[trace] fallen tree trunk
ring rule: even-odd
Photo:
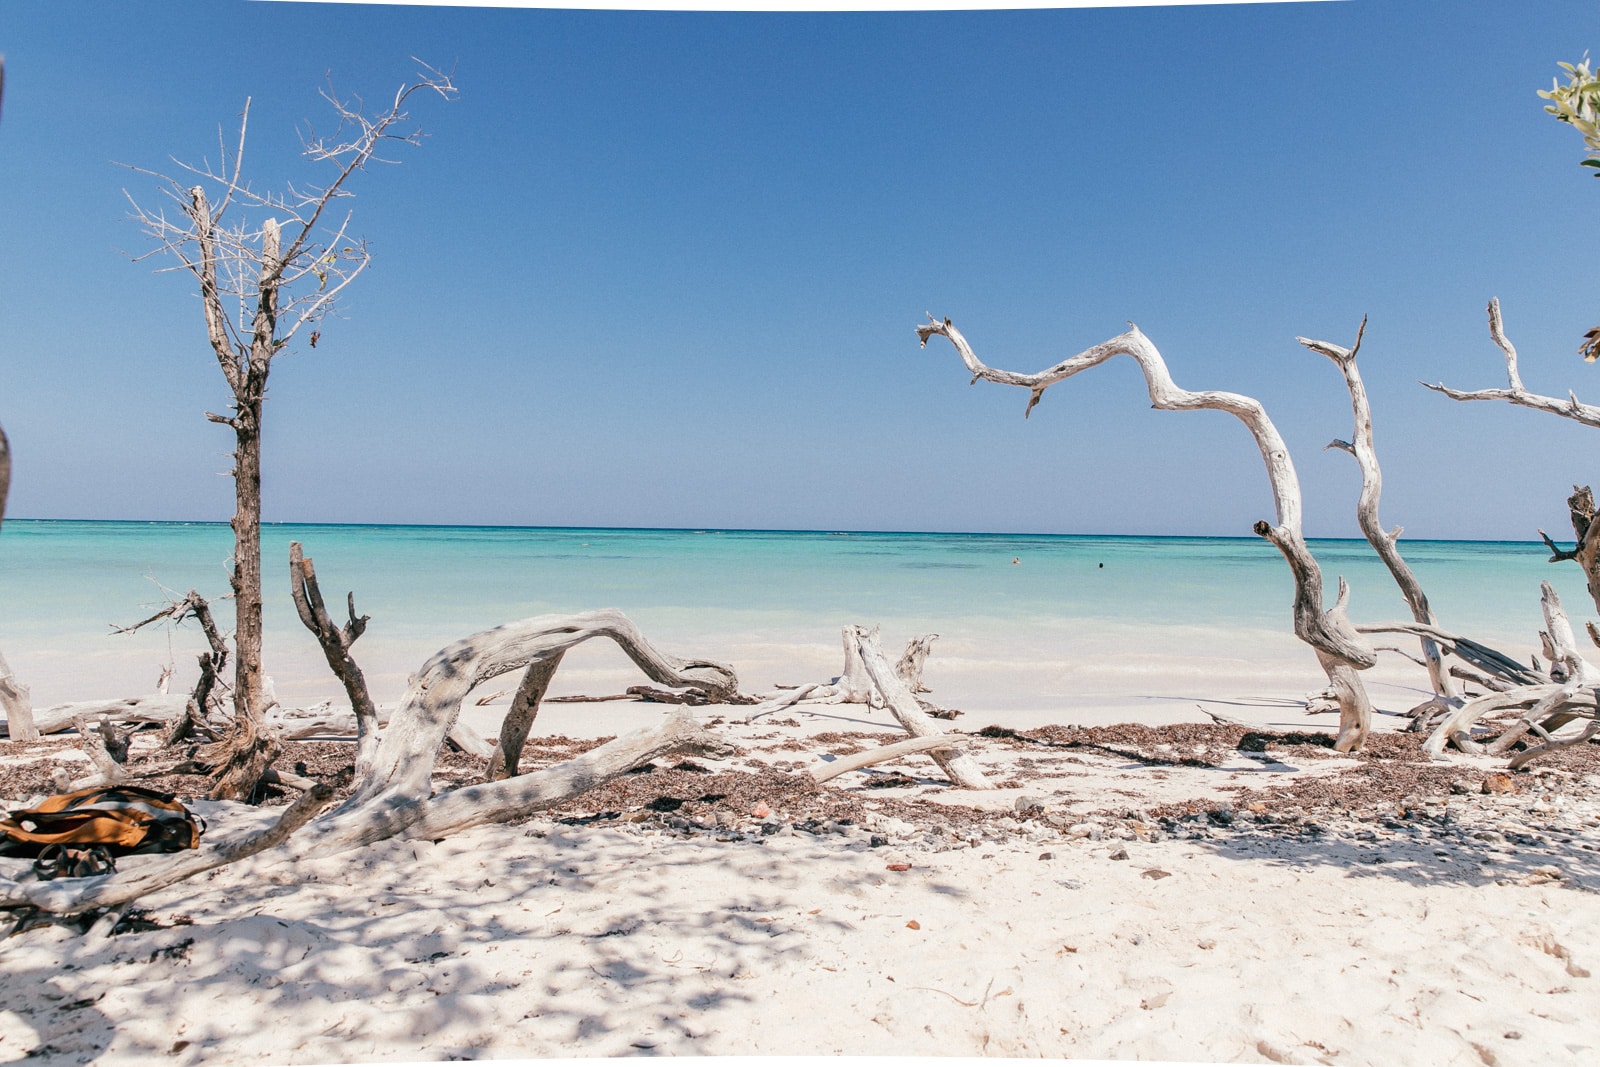
[[[383,736],[372,770],[342,805],[306,824],[328,795],[320,787],[301,797],[274,829],[265,833],[180,855],[136,872],[47,883],[0,881],[0,908],[32,908],[57,914],[72,914],[123,903],[196,874],[280,845],[275,860],[322,856],[359,847],[403,833],[436,839],[478,825],[511,820],[558,804],[613,779],[650,760],[679,753],[715,757],[736,755],[738,749],[694,720],[685,710],[677,710],[660,726],[628,733],[573,759],[529,774],[433,794],[431,777],[437,755],[455,725],[464,699],[475,685],[514,670],[541,669],[576,643],[598,636],[612,637],[654,681],[674,688],[692,686],[720,694],[737,692],[737,679],[731,668],[706,660],[684,660],[656,651],[620,611],[601,611],[572,616],[543,616],[485,631],[446,647],[423,664]]]
[[[1299,483],[1286,445],[1260,403],[1251,397],[1220,391],[1188,391],[1176,386],[1159,351],[1136,327],[1038,373],[1026,374],[986,367],[949,319],[931,319],[915,329],[924,348],[932,335],[945,336],[974,377],[1030,390],[1025,416],[1038,404],[1047,388],[1121,354],[1131,357],[1141,368],[1153,406],[1165,410],[1219,410],[1235,416],[1250,430],[1264,461],[1275,502],[1276,524],[1258,521],[1252,530],[1278,548],[1294,575],[1296,592],[1293,611],[1295,634],[1316,651],[1340,706],[1340,727],[1334,746],[1343,753],[1361,747],[1371,727],[1372,708],[1358,672],[1376,664],[1376,650],[1352,628],[1346,612],[1348,589],[1342,579],[1334,607],[1325,607],[1321,572],[1302,535],[1302,506]]]
[[[39,733],[44,735],[63,732],[72,728],[74,717],[94,718],[105,716],[118,723],[146,723],[169,724],[183,714],[189,698],[180,694],[157,694],[103,700],[65,703],[35,710],[34,720]]]

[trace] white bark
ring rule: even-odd
[[[941,749],[948,757],[958,751],[953,740],[942,735],[930,735],[908,739],[815,765],[808,772],[815,783],[820,784],[848,772],[877,764],[898,757]]]
[[[1498,298],[1490,300],[1488,307],[1489,331],[1494,342],[1501,350],[1505,360],[1508,383],[1507,388],[1470,391],[1455,390],[1444,385],[1423,383],[1426,387],[1458,401],[1502,400],[1512,404],[1561,416],[1588,426],[1600,428],[1600,407],[1580,403],[1573,392],[1564,400],[1532,393],[1525,389],[1518,370],[1518,356],[1515,348],[1504,333]]]
[[[129,723],[169,723],[183,714],[189,698],[181,694],[150,694],[142,696],[67,703],[34,710],[34,720],[40,734],[53,734],[71,728],[75,717],[95,718],[104,716],[116,722]]]
[[[924,711],[907,685],[893,670],[878,645],[876,630],[868,631],[860,627],[853,627],[857,652],[866,674],[888,708],[907,732],[915,738],[946,736]],[[952,751],[937,749],[930,750],[930,755],[955,785],[961,788],[983,790],[995,788],[972,757],[957,748]]]
[[[936,632],[912,638],[895,667],[895,672],[906,684],[912,693],[923,693],[932,691],[921,681],[926,659],[931,650],[931,643],[940,636]]]
[[[1472,754],[1483,750],[1471,738],[1471,728],[1492,712],[1521,707],[1529,708],[1522,721],[1502,736],[1490,750],[1491,754],[1503,754],[1512,743],[1531,730],[1542,737],[1545,743],[1516,756],[1512,765],[1519,767],[1566,742],[1556,744],[1550,732],[1578,717],[1593,718],[1600,714],[1595,687],[1600,686],[1600,671],[1581,655],[1558,596],[1548,582],[1543,582],[1541,604],[1546,626],[1542,634],[1552,659],[1548,680],[1522,685],[1469,701],[1439,724],[1424,745],[1424,751],[1434,758],[1442,758],[1447,743]]]
[[[1299,337],[1297,341],[1312,351],[1326,356],[1341,370],[1351,399],[1354,428],[1350,442],[1336,440],[1327,447],[1342,449],[1355,458],[1362,476],[1362,487],[1357,506],[1358,522],[1364,534],[1391,573],[1416,622],[1432,626],[1435,621],[1426,596],[1414,573],[1400,554],[1397,543],[1401,532],[1400,526],[1386,532],[1377,513],[1382,490],[1382,476],[1375,448],[1370,404],[1356,360],[1366,323],[1364,319],[1354,344],[1349,350],[1330,343]],[[1438,699],[1454,706],[1460,704],[1460,695],[1454,681],[1444,668],[1438,646],[1429,637],[1419,637],[1422,653],[1433,691]]]
[[[1298,479],[1286,445],[1258,400],[1231,392],[1184,390],[1176,385],[1159,351],[1136,327],[1042,371],[1030,374],[994,369],[984,364],[949,319],[931,319],[916,329],[924,347],[933,335],[944,336],[952,343],[976,382],[979,378],[1030,390],[1025,416],[1037,405],[1048,387],[1123,354],[1133,359],[1142,371],[1153,406],[1167,411],[1218,410],[1235,416],[1250,430],[1263,459],[1275,502],[1275,525],[1258,520],[1253,531],[1278,547],[1295,577],[1294,629],[1297,636],[1316,650],[1325,668],[1330,662],[1346,665],[1351,671],[1329,671],[1329,681],[1341,704],[1341,725],[1337,744],[1343,752],[1359,747],[1370,729],[1371,707],[1357,671],[1372,667],[1376,661],[1376,650],[1352,628],[1344,608],[1349,592],[1341,579],[1339,597],[1332,608],[1324,607],[1322,572],[1305,544],[1302,532],[1302,503]]]
[[[619,611],[601,611],[572,616],[544,616],[486,631],[450,645],[429,659],[419,672],[381,741],[372,777],[358,783],[352,797],[289,840],[289,836],[316,813],[329,793],[322,786],[301,797],[273,830],[182,854],[134,873],[43,883],[0,881],[0,908],[34,907],[61,915],[115,906],[198,873],[280,845],[276,860],[324,856],[404,833],[437,838],[481,824],[516,819],[588,791],[652,759],[679,753],[718,757],[736,755],[739,750],[679,709],[660,726],[623,735],[574,759],[528,774],[431,795],[431,777],[437,752],[456,723],[463,698],[478,682],[555,658],[575,644],[599,635],[614,638],[654,681],[674,688],[695,686],[717,697],[737,692],[737,680],[731,668],[705,660],[683,660],[657,652]]]
[[[606,637],[615,641],[652,681],[671,687],[699,687],[716,699],[737,691],[737,678],[731,667],[707,660],[684,660],[657,651],[620,611],[604,610],[577,615],[536,617],[476,634],[441,650],[426,662],[413,680],[377,747],[371,776],[358,785],[350,804],[362,804],[384,793],[413,798],[426,797],[435,753],[457,721],[463,701],[472,688],[493,678],[557,657],[576,645],[593,638]],[[509,772],[515,774],[516,752],[504,752]]]
[[[770,696],[750,711],[751,718],[804,702],[829,704],[852,703],[878,708],[883,706],[880,694],[867,675],[862,664],[854,625],[845,625],[841,630],[843,649],[843,669],[841,675],[827,683],[808,683]],[[921,682],[925,661],[938,634],[929,634],[911,638],[893,671],[914,693],[930,691]],[[873,642],[877,641],[880,628],[875,625],[870,632]]]
[[[2,655],[0,655],[0,710],[5,711],[8,736],[12,741],[36,741],[40,736],[31,702],[30,689],[18,681]]]

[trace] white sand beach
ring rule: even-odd
[[[837,778],[817,793],[704,800],[693,781],[792,770],[897,736],[889,713],[860,706],[802,706],[748,720],[749,707],[696,708],[745,749],[729,760],[660,761],[660,798],[645,804],[654,775],[630,776],[629,794],[600,795],[517,825],[484,827],[437,842],[404,840],[288,865],[264,855],[157,893],[114,935],[46,925],[0,941],[0,1060],[63,1064],[277,1064],[650,1055],[998,1056],[1198,1062],[1518,1064],[1590,1062],[1598,1052],[1600,937],[1591,918],[1600,881],[1600,775],[1563,768],[1519,776],[1515,794],[1480,793],[1490,762],[1459,758],[1418,795],[1382,800],[1382,789],[1318,802],[1271,791],[1361,773],[1362,760],[1307,746],[1220,755],[1212,737],[1193,745],[1132,732],[1124,741],[972,737],[969,749],[1003,788],[982,794],[953,790],[921,755]],[[554,704],[542,711],[535,735],[564,735],[535,764],[568,745],[663,717],[662,704]],[[1284,707],[1245,696],[1227,712],[1280,730],[1316,728]],[[954,728],[1041,726],[1046,720],[1013,709],[964,715]],[[196,801],[216,835],[272,812]],[[494,706],[470,711],[486,729]],[[1083,721],[1064,707],[1050,722]]]

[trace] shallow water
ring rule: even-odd
[[[666,649],[732,661],[753,686],[804,681],[837,670],[838,627],[846,622],[882,623],[888,648],[921,631],[942,634],[929,669],[1024,672],[1004,685],[1071,688],[1059,675],[1092,667],[1112,689],[1119,675],[1247,670],[1291,658],[1306,687],[1316,681],[1314,664],[1289,633],[1292,580],[1279,554],[1261,539],[1013,535],[282,525],[265,527],[267,657],[285,701],[335,695],[315,644],[294,616],[287,580],[288,544],[303,541],[336,616],[347,589],[373,620],[357,651],[381,699],[390,699],[427,654],[468,633],[529,615],[613,607],[624,609],[650,638]],[[232,536],[226,524],[10,520],[0,540],[0,644],[19,676],[35,685],[35,703],[148,690],[162,663],[175,660],[182,681],[201,643],[192,626],[112,636],[110,625],[134,622],[160,607],[162,590],[200,589],[228,619],[226,571]],[[1590,605],[1576,565],[1551,566],[1539,543],[1417,541],[1401,544],[1444,626],[1525,656],[1537,643],[1539,582],[1551,580],[1578,621]],[[1352,585],[1351,615],[1359,621],[1410,617],[1392,581],[1365,541],[1312,541],[1332,595],[1339,574]],[[592,664],[574,660],[573,683],[610,681],[614,664],[598,653]]]

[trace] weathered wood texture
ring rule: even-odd
[[[818,785],[846,773],[900,757],[935,750],[945,750],[947,755],[958,751],[956,741],[944,735],[919,736],[811,766],[809,773]]]
[[[347,595],[348,621],[342,628],[333,622],[322,598],[312,559],[304,556],[301,542],[291,542],[289,561],[291,593],[299,618],[317,639],[330,668],[339,679],[350,702],[355,722],[357,745],[355,764],[357,778],[365,777],[372,768],[379,736],[378,714],[362,672],[350,649],[365,630],[370,617],[356,615],[353,591]]]
[[[765,714],[804,702],[829,704],[852,703],[878,708],[883,706],[883,697],[868,676],[862,663],[856,625],[847,624],[840,629],[843,651],[843,669],[838,677],[827,683],[807,683],[767,697],[750,712],[752,716]],[[937,633],[912,637],[893,670],[913,693],[930,691],[922,682],[923,667]],[[868,632],[875,643],[878,639],[880,628],[874,625]]]
[[[578,642],[602,636],[615,640],[652,680],[674,688],[693,686],[717,695],[737,693],[737,679],[732,669],[708,660],[680,659],[655,650],[620,611],[600,611],[574,616],[544,616],[485,631],[443,648],[421,667],[383,737],[370,776],[357,784],[349,800],[288,837],[321,808],[328,793],[320,786],[299,799],[274,830],[201,848],[127,874],[41,883],[0,880],[0,908],[32,907],[61,915],[114,906],[212,868],[279,845],[274,862],[338,853],[403,833],[436,839],[477,825],[519,818],[594,788],[653,759],[678,754],[725,757],[740,751],[678,708],[659,726],[628,733],[573,759],[538,771],[433,794],[432,773],[437,753],[457,723],[463,699],[477,683],[508,673],[550,663]]]
[[[1038,404],[1047,388],[1119,355],[1128,355],[1141,369],[1154,408],[1179,411],[1214,410],[1234,415],[1249,429],[1263,459],[1275,502],[1275,522],[1257,521],[1252,530],[1278,548],[1293,572],[1296,590],[1293,612],[1295,634],[1317,651],[1340,703],[1340,727],[1335,747],[1344,752],[1360,747],[1370,729],[1372,710],[1358,671],[1374,666],[1377,652],[1352,626],[1345,611],[1348,591],[1341,579],[1339,596],[1332,608],[1325,607],[1322,572],[1303,540],[1301,488],[1286,445],[1261,404],[1251,397],[1229,392],[1184,390],[1175,384],[1160,352],[1136,327],[1042,371],[1029,374],[996,369],[985,365],[950,321],[931,318],[915,330],[925,348],[930,336],[942,336],[951,342],[973,377],[1030,390],[1025,416]],[[1328,664],[1343,664],[1352,670],[1333,672]]]
[[[1503,355],[1506,366],[1508,385],[1506,389],[1487,389],[1472,391],[1461,391],[1439,384],[1422,383],[1428,388],[1459,401],[1498,400],[1564,417],[1600,429],[1600,407],[1580,403],[1573,392],[1565,400],[1529,392],[1524,386],[1519,373],[1517,351],[1504,332],[1498,298],[1490,300],[1487,310],[1490,336]]]
[[[4,657],[0,654],[0,709],[5,712],[8,735],[12,740],[28,741],[36,740],[40,735],[31,701],[31,690],[15,677]]]
[[[1353,345],[1349,349],[1326,342],[1299,337],[1297,341],[1310,350],[1328,358],[1340,369],[1351,399],[1354,429],[1350,441],[1335,440],[1328,447],[1343,450],[1355,458],[1362,476],[1362,486],[1357,505],[1358,522],[1365,536],[1391,573],[1416,622],[1432,626],[1435,622],[1429,603],[1420,583],[1397,548],[1402,527],[1385,530],[1378,515],[1382,489],[1382,475],[1375,448],[1370,404],[1356,359],[1366,324],[1364,318]],[[1423,658],[1435,697],[1453,706],[1461,700],[1458,687],[1443,666],[1441,654],[1435,642],[1426,636],[1419,638]]]
[[[1561,549],[1541,528],[1538,532],[1551,552],[1550,563],[1570,561],[1578,562],[1585,575],[1587,589],[1595,605],[1596,611],[1600,613],[1600,522],[1596,522],[1596,505],[1589,486],[1574,486],[1573,494],[1567,500],[1570,519],[1577,540],[1572,550]],[[1591,622],[1588,627],[1592,642],[1600,647],[1600,633]]]
[[[876,628],[869,630],[858,626],[847,628],[854,631],[854,643],[865,674],[879,694],[884,706],[888,708],[908,734],[915,738],[938,737],[946,736],[923,709],[908,685],[892,668],[879,646]],[[928,753],[957,787],[985,791],[995,788],[972,757],[958,748],[947,749],[935,748]]]
[[[1530,671],[1523,676],[1532,679],[1506,690],[1470,700],[1443,720],[1424,743],[1424,752],[1440,759],[1447,744],[1472,754],[1484,751],[1471,737],[1471,728],[1490,714],[1518,708],[1527,708],[1520,722],[1504,733],[1489,749],[1491,755],[1502,755],[1531,731],[1541,742],[1512,757],[1511,765],[1518,768],[1552,750],[1577,742],[1557,738],[1554,733],[1578,718],[1594,718],[1600,711],[1597,701],[1600,671],[1580,654],[1571,627],[1553,587],[1541,582],[1541,604],[1546,626],[1541,634],[1551,666],[1544,676]]]
[[[412,797],[425,796],[435,754],[459,716],[461,705],[469,690],[489,679],[558,658],[573,646],[601,636],[615,641],[651,680],[673,688],[694,686],[716,695],[737,692],[737,677],[732,668],[710,660],[682,659],[657,651],[620,611],[604,610],[570,616],[541,616],[485,631],[448,646],[429,659],[414,677],[378,747],[371,775],[357,788],[353,801],[360,803],[387,792]],[[516,754],[505,751],[508,773],[515,774]],[[529,724],[536,713],[536,703],[525,713]]]

